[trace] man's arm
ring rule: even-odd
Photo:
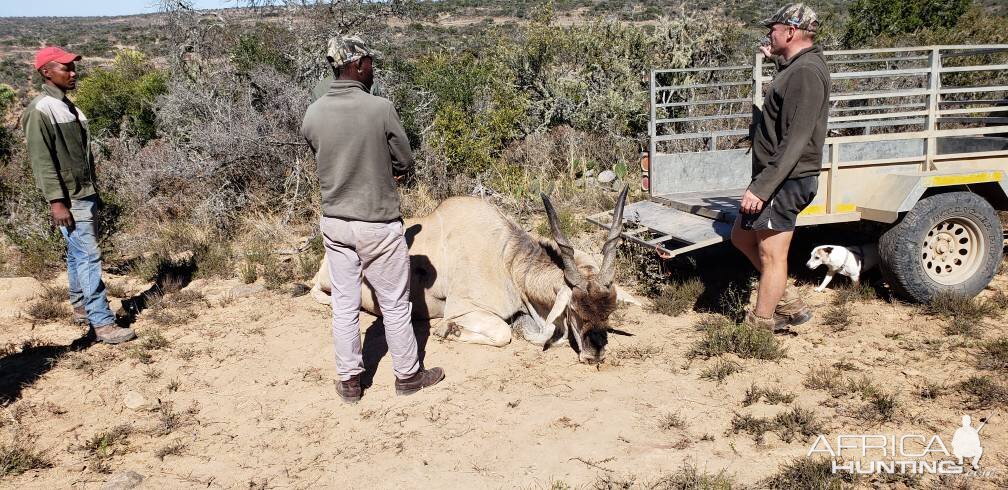
[[[393,174],[400,175],[404,174],[414,166],[414,160],[409,141],[395,108],[389,103],[389,112],[386,124],[386,135],[392,160]]]
[[[766,167],[751,184],[748,189],[752,194],[764,201],[780,186],[797,164],[799,157],[811,138],[818,118],[821,105],[825,96],[823,83],[811,69],[803,68],[792,76],[786,87],[780,116],[783,120],[784,133],[774,155],[770,157]]]
[[[58,226],[73,227],[73,218],[67,206],[68,198],[65,191],[66,187],[57,169],[57,164],[54,160],[54,148],[53,129],[46,116],[36,109],[30,108],[25,116],[22,126],[25,136],[33,175],[37,186],[42,192],[45,198],[50,204],[51,215]]]

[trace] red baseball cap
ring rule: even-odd
[[[49,46],[38,51],[35,56],[34,66],[37,70],[51,61],[55,61],[64,64],[81,60],[81,56],[76,54],[70,53],[59,47],[53,46]]]

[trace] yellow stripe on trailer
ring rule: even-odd
[[[826,215],[826,206],[822,204],[814,204],[806,207],[799,215],[802,216]],[[842,203],[837,205],[833,213],[851,213],[857,211],[857,206],[854,204],[846,203]]]
[[[981,172],[966,174],[934,176],[929,178],[929,184],[936,187],[941,186],[963,185],[988,182],[996,182],[1004,179],[1004,171],[991,171],[989,172]]]

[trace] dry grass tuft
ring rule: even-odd
[[[91,469],[100,473],[110,473],[112,469],[109,461],[116,455],[125,454],[128,449],[128,438],[132,433],[132,429],[129,425],[123,424],[103,432],[97,433],[85,442],[80,449],[86,452],[87,459],[91,464]]]
[[[978,366],[982,369],[1002,371],[1008,373],[1008,338],[1004,337],[986,342],[981,346],[981,351],[978,360]]]
[[[985,408],[996,405],[1000,406],[1008,403],[1008,388],[987,376],[974,375],[962,382],[958,386],[959,390],[972,397],[971,403],[969,405],[973,408]]]
[[[661,415],[658,420],[658,427],[664,431],[670,431],[674,429],[684,430],[687,426],[685,421],[678,412],[669,412]]]
[[[693,308],[697,300],[704,291],[703,283],[697,278],[691,278],[682,282],[664,285],[652,298],[652,304],[649,306],[652,311],[669,316],[677,316]]]
[[[859,283],[849,283],[841,287],[836,289],[836,293],[832,301],[832,305],[845,305],[855,303],[871,301],[878,298],[874,288],[863,281]]]
[[[187,444],[180,439],[178,439],[160,448],[155,452],[155,456],[162,461],[168,456],[172,455],[177,456],[184,454],[184,450],[187,448]]]
[[[940,293],[930,302],[921,307],[923,312],[928,315],[944,318],[949,322],[945,329],[946,333],[950,335],[961,335],[978,338],[983,334],[980,327],[985,318],[997,318],[1000,310],[996,302],[989,299],[970,298],[956,293]]]
[[[946,392],[947,388],[944,384],[928,380],[919,387],[918,394],[920,398],[928,400],[934,400],[940,397]]]
[[[706,325],[704,338],[696,342],[687,354],[689,358],[703,358],[707,359],[728,353],[732,353],[744,359],[779,360],[785,356],[786,350],[779,342],[772,333],[762,329],[758,329],[731,322],[726,319]]]
[[[761,481],[759,487],[777,490],[830,490],[846,488],[855,481],[849,473],[833,473],[831,460],[823,458],[816,458],[804,457],[795,459],[780,466],[777,473]]]
[[[67,302],[69,299],[69,288],[65,285],[58,285],[56,286],[49,286],[45,287],[39,297],[40,300],[59,303],[62,302]]]
[[[761,388],[753,383],[747,390],[742,402],[742,406],[749,406],[758,402],[762,399],[768,404],[772,405],[783,404],[790,404],[797,398],[794,393],[784,391],[779,388]]]
[[[693,490],[730,490],[734,488],[739,488],[731,477],[722,472],[713,474],[700,471],[696,466],[688,463],[672,474],[662,475],[652,479],[642,479],[634,475],[620,476],[610,473],[601,473],[590,488],[602,490],[633,489]],[[553,482],[552,490],[568,490],[572,487],[562,482]]]
[[[866,420],[884,422],[889,422],[895,419],[901,404],[896,393],[890,393],[879,390],[876,390],[867,397],[868,401],[866,409],[859,412],[860,417]]]
[[[57,301],[43,299],[32,303],[26,308],[25,312],[35,319],[42,321],[49,321],[70,318],[72,311],[65,299]]]
[[[750,434],[757,443],[763,443],[765,432],[774,432],[785,442],[791,442],[797,435],[807,438],[821,433],[824,427],[822,422],[815,415],[813,411],[794,406],[792,409],[778,414],[771,419],[744,414],[735,414],[731,423],[732,433],[737,434],[743,432]]]
[[[822,323],[830,327],[835,332],[840,332],[848,329],[852,324],[854,313],[848,303],[844,302],[839,304],[832,304],[827,307],[823,315]]]
[[[105,283],[107,294],[112,297],[117,298],[130,298],[133,294],[131,289],[123,283],[110,281],[110,282]]]
[[[0,477],[15,476],[20,475],[29,470],[48,468],[52,467],[52,463],[44,453],[37,450],[35,441],[26,436],[16,436],[13,442],[0,444]]]
[[[742,371],[742,367],[739,363],[725,359],[718,359],[715,364],[706,368],[700,373],[700,378],[715,381],[720,384],[729,376],[738,372]]]

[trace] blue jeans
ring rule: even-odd
[[[98,201],[96,196],[71,201],[71,212],[75,222],[73,228],[60,227],[67,244],[68,285],[71,304],[75,307],[83,306],[87,313],[88,321],[92,327],[104,326],[115,322],[115,317],[109,306],[106,289],[101,277],[101,251],[98,245],[94,221]]]

